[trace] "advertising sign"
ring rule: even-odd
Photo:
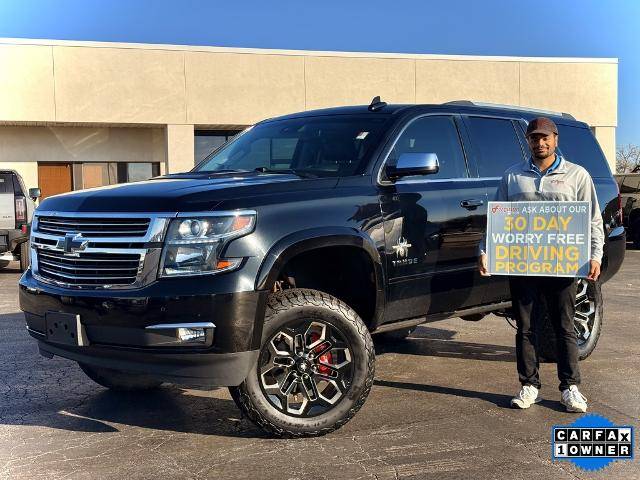
[[[565,202],[557,201],[522,201],[518,202],[489,202],[487,222],[487,250],[489,274],[497,275],[576,277],[586,277],[589,271],[590,249],[590,202],[578,201]]]

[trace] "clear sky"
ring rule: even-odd
[[[619,59],[619,83],[617,144],[640,143],[640,0],[567,0],[546,2],[494,0],[350,0],[285,1],[271,0],[218,1],[173,0],[0,0],[0,37],[180,44],[263,48],[484,55],[584,57],[614,57]]]

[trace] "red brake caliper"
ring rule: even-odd
[[[328,364],[332,364],[332,355],[330,351],[318,357],[318,361],[324,363]],[[318,363],[318,372],[322,374],[328,375],[330,373],[330,369],[326,366]],[[313,332],[311,334],[311,343],[316,342],[320,337],[319,333]],[[321,350],[319,348],[322,344],[322,343],[315,347],[314,352],[317,350]]]

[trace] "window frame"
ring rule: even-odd
[[[378,186],[387,186],[411,183],[436,182],[444,182],[474,180],[470,166],[467,153],[463,139],[464,136],[459,122],[460,114],[448,112],[432,112],[428,113],[423,113],[409,118],[395,135],[391,143],[386,147],[384,157],[376,173],[376,182]],[[435,117],[433,116],[446,117],[451,119],[457,135],[467,175],[466,177],[440,178],[427,178],[430,176],[425,174],[424,179],[414,178],[404,180],[401,178],[394,182],[389,180],[383,180],[382,175],[391,154],[397,143],[406,130],[415,122],[426,117]]]

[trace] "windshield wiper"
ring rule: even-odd
[[[266,167],[259,167],[253,170],[260,173],[277,174],[293,174],[302,178],[318,178],[318,176],[307,172],[295,169],[273,169]]]

